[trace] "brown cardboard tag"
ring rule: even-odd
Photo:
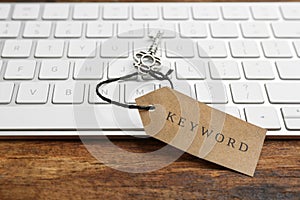
[[[266,130],[210,107],[168,87],[165,87],[145,95],[136,99],[137,105],[154,105],[156,110],[148,111],[139,111],[142,121],[146,133],[151,136],[198,157],[218,164],[253,177],[266,134]]]

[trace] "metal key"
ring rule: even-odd
[[[134,67],[136,67],[140,73],[145,74],[146,74],[151,70],[159,70],[161,67],[161,58],[157,56],[156,55],[161,38],[163,34],[163,32],[159,31],[158,32],[154,38],[153,37],[153,42],[150,46],[148,51],[140,51],[134,54]]]

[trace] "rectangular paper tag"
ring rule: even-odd
[[[196,156],[248,175],[253,176],[260,154],[266,134],[266,130],[210,107],[168,87],[165,87],[154,91],[136,99],[137,105],[155,105],[155,110],[139,112],[141,117],[144,128],[146,133],[158,139],[184,151]]]

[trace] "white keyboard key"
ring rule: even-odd
[[[159,17],[159,11],[157,6],[138,5],[134,5],[133,10],[133,19],[140,20],[151,20],[158,19]]]
[[[112,37],[113,35],[113,24],[108,22],[88,22],[87,26],[87,30],[86,35],[88,38],[103,38]]]
[[[193,18],[195,19],[202,20],[206,20],[210,19],[213,20],[217,20],[219,17],[219,7],[217,6],[212,6],[196,5],[195,7],[194,5],[192,9],[193,13]]]
[[[3,83],[4,82],[0,83],[0,104],[9,104],[11,101],[14,88],[14,84],[12,83],[7,82]]]
[[[266,129],[271,130],[278,130],[281,128],[280,123],[278,118],[278,114],[276,110],[272,107],[247,107],[249,108],[245,108],[245,112],[247,121],[248,122]]]
[[[299,91],[300,89],[300,83],[298,82],[291,82],[287,83],[281,82],[278,82],[274,83],[267,83],[266,86],[267,91],[270,103],[300,103],[300,93],[295,91]]]
[[[21,83],[19,87],[18,94],[17,93],[16,103],[21,104],[44,104],[47,102],[49,90],[49,84],[47,83]]]
[[[99,89],[99,93],[104,96],[115,101],[119,102],[120,100],[120,89],[119,84],[115,83],[111,83],[111,84],[101,86]],[[96,85],[98,84],[90,84],[89,95],[89,103],[94,104],[103,104],[108,102],[102,100],[96,93]]]
[[[207,103],[224,103],[224,104],[228,102],[227,93],[225,87],[222,83],[210,82],[203,82],[199,83],[196,83],[195,86],[196,90],[197,98],[200,102]]]
[[[37,43],[36,51],[35,53],[35,57],[42,58],[59,58],[63,56],[64,48],[64,41],[62,40],[39,40]]]
[[[123,38],[140,38],[144,37],[144,24],[142,23],[137,22],[131,23],[126,22],[124,23],[119,23],[118,26],[118,37]]]
[[[182,60],[176,60],[175,64],[176,70],[176,75],[177,79],[181,79],[186,80],[184,79],[191,80],[197,80],[206,79],[205,64],[204,62],[197,59],[198,60],[186,60],[188,61]]]
[[[243,66],[245,74],[246,79],[253,80],[270,80],[275,78],[272,65],[271,64],[269,61],[243,61]]]
[[[198,46],[199,56],[203,58],[223,58],[227,57],[227,53],[225,45],[226,44],[222,41],[210,40],[212,41],[204,40],[203,40],[198,42]]]
[[[269,36],[268,25],[267,27],[266,23],[260,22],[243,22],[245,23],[241,23],[241,27],[243,36],[246,38],[268,38]]]
[[[298,22],[285,22],[287,21],[283,22],[272,23],[272,26],[275,37],[280,38],[300,38],[300,23]]]
[[[143,83],[133,82],[129,82],[124,85],[125,89],[125,101],[128,103],[135,103],[135,99],[148,93],[154,91],[155,87],[156,86],[152,83],[148,83],[144,82]]]
[[[241,119],[241,117],[239,109],[236,107],[227,106],[223,106],[213,105],[212,107],[216,109],[226,113],[235,117]]]
[[[300,120],[300,107],[284,107],[283,106],[282,111],[284,118],[299,118]]]
[[[183,22],[181,23],[180,24],[180,33],[181,37],[196,38],[203,38],[207,37],[207,30],[206,25],[205,23],[197,22]]]
[[[113,41],[103,42],[102,41],[101,48],[101,57],[108,58],[127,58],[129,55],[129,42],[124,40],[111,40]]]
[[[98,60],[91,60],[88,59],[84,60],[76,60],[75,62],[74,75],[74,79],[79,80],[100,80],[103,76],[103,69],[104,63]]]
[[[167,41],[165,42],[166,48],[166,56],[170,58],[181,58],[185,57],[186,58],[190,58],[194,57],[194,45],[193,41],[189,40],[177,40],[173,41]]]
[[[285,119],[285,124],[287,129],[290,130],[300,130],[300,119]]]
[[[111,20],[115,20],[119,19],[120,20],[124,20],[128,19],[129,15],[129,7],[128,7],[125,5],[105,5],[103,9],[103,19]]]
[[[234,83],[230,84],[230,86],[234,103],[247,103],[245,104],[252,103],[264,103],[264,99],[263,97],[262,90],[259,84],[251,82],[245,83],[239,82],[241,83]]]
[[[210,24],[212,37],[217,38],[237,38],[238,36],[238,31],[236,23],[230,22],[215,22]]]
[[[248,7],[244,6],[223,6],[222,9],[222,11],[224,19],[233,20],[245,20],[249,19],[250,14],[249,11]]]
[[[299,58],[300,56],[300,41],[294,41],[293,43],[298,56]]]
[[[276,61],[276,65],[279,73],[280,78],[286,80],[291,80],[295,79],[300,80],[300,61],[296,60],[292,61]]]
[[[56,3],[52,4],[46,4],[44,10],[44,12],[42,17],[43,19],[52,20],[58,20],[67,19],[69,15],[69,6],[70,5],[61,3],[57,4],[58,3],[54,4]]]
[[[175,23],[169,22],[170,23],[162,22],[153,22],[148,24],[148,35],[150,36],[154,36],[156,35],[158,31],[163,31],[163,33],[162,37],[165,38],[172,38],[176,36],[176,27]]]
[[[1,71],[3,66],[3,62],[4,61],[0,60],[0,73],[1,75]]]
[[[239,70],[238,63],[234,61],[211,61],[210,63],[209,61],[209,65],[211,77],[213,79],[219,79],[228,80],[241,79]]]
[[[23,36],[23,37],[40,38],[46,38],[50,36],[51,28],[51,22],[42,22],[28,21],[30,22],[26,22],[24,31]]]
[[[79,104],[83,103],[84,97],[84,91],[85,89],[84,84],[80,83],[57,83],[54,87],[53,100],[51,101],[55,104]]]
[[[0,22],[0,39],[1,37],[6,38],[16,38],[19,34],[20,29],[21,25],[21,22],[14,21],[6,22],[2,21],[4,22]]]
[[[16,57],[21,58],[25,58],[30,56],[31,49],[32,45],[32,41],[30,40],[6,40],[4,46],[2,53],[2,57],[7,57],[12,58]]]
[[[39,79],[44,80],[64,80],[68,79],[69,75],[70,64],[69,63],[67,60],[43,60],[41,64],[40,74],[39,75]]]
[[[79,5],[75,5],[74,8],[73,19],[98,19],[99,17],[99,9],[98,5],[90,4],[77,4]]]
[[[80,22],[76,22],[72,21],[74,22],[57,22],[56,26],[55,37],[72,38],[77,38],[81,37],[82,31],[82,23]]]
[[[12,17],[14,19],[37,19],[39,15],[39,13],[40,5],[36,4],[16,4],[14,10]]]
[[[188,19],[189,16],[188,11],[188,7],[183,6],[169,5],[163,7],[163,18],[169,20],[175,20]]]
[[[173,89],[186,95],[193,98],[195,97],[195,93],[194,88],[190,83],[186,81],[175,81],[171,82],[173,83]],[[160,84],[160,88],[165,87],[170,87],[170,84],[167,82],[163,82]],[[192,87],[192,88],[191,90],[191,85]],[[193,89],[193,92],[192,90]]]
[[[275,20],[279,18],[279,11],[278,7],[270,5],[266,6],[262,6],[258,5],[259,6],[252,6],[251,8],[253,16],[254,19],[261,20]]]
[[[11,80],[29,80],[33,79],[35,73],[36,63],[35,61],[31,60],[10,60],[9,62],[8,60],[6,71],[4,77],[4,79]]]
[[[10,4],[3,4],[3,2],[0,6],[0,19],[4,19],[8,18],[8,17],[10,10],[11,7]]]
[[[136,72],[136,70],[133,66],[133,62],[132,60],[128,60],[116,59],[118,60],[113,60],[113,61],[109,63],[108,70],[108,78],[112,79],[113,78],[119,78],[119,77],[127,75],[131,73]],[[133,77],[130,79],[135,79],[138,77]]]
[[[232,55],[235,58],[256,58],[260,57],[259,52],[257,45],[255,41],[250,41],[236,40],[234,41],[230,41],[230,47]]]
[[[300,18],[300,6],[298,5],[281,5],[281,9],[284,19],[291,20],[299,20]]]
[[[267,41],[263,41],[262,44],[263,49],[265,56],[265,57],[270,58],[288,58],[292,57],[292,52],[291,54],[289,43],[286,41],[280,41],[271,40]]]
[[[85,40],[71,40],[69,44],[68,57],[75,58],[80,58],[95,57],[96,53],[96,43],[95,41]]]

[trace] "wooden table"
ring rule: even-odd
[[[130,199],[134,198],[145,199],[166,199],[170,198],[187,199],[299,199],[300,195],[300,140],[267,140],[264,145],[254,178],[243,175],[184,153],[177,161],[162,169],[153,172],[138,174],[121,172],[110,168],[100,162],[91,155],[79,139],[75,140],[0,140],[0,199],[105,199],[109,198],[120,199]],[[114,140],[115,144],[129,151],[144,153],[155,150],[163,146],[162,142],[152,139],[130,140]],[[114,152],[106,151],[110,153],[113,157]]]

